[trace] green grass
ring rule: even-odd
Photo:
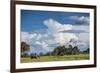
[[[89,58],[89,54],[80,54],[76,55],[71,55],[57,56],[40,56],[40,58],[36,59],[32,59],[29,57],[22,57],[21,59],[21,63],[25,63],[36,62],[42,62],[55,61],[66,61],[79,60],[88,60]]]

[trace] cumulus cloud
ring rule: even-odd
[[[32,38],[36,35],[34,34],[31,35],[27,32],[21,32],[21,41],[27,42]]]
[[[48,20],[44,20],[43,22],[46,27],[47,27],[47,31],[45,31],[45,33],[34,32],[34,31],[30,33],[28,32],[21,32],[21,41],[27,42],[30,46],[31,47],[31,51],[38,53],[40,52],[44,52],[51,51],[56,47],[60,45],[66,45],[70,44],[75,45],[79,45],[83,46],[81,45],[85,45],[87,44],[83,44],[90,38],[86,38],[88,37],[88,33],[86,34],[81,33],[81,32],[85,32],[81,30],[80,29],[80,33],[82,34],[78,34],[80,35],[78,36],[75,34],[77,32],[79,32],[79,31],[75,30],[76,31],[72,31],[75,29],[73,29],[73,25],[69,24],[62,24],[52,19],[46,19]],[[66,32],[61,32],[63,31],[68,31]],[[69,33],[71,32],[73,33]],[[74,34],[73,32],[75,32]],[[76,41],[78,42],[75,42]]]
[[[49,19],[44,21],[44,25],[46,25],[47,26],[49,31],[52,32],[57,32],[65,30],[69,30],[72,29],[72,25],[70,24],[62,24],[52,19]]]
[[[80,40],[86,43],[87,42],[88,44],[89,40],[89,33],[80,33],[79,36],[79,40]]]
[[[48,32],[51,32],[51,34],[54,38],[54,40],[58,43],[62,45],[65,45],[63,44],[67,42],[72,38],[77,39],[77,36],[73,35],[75,34],[69,33],[64,33],[60,31],[62,31],[71,30],[73,26],[70,24],[62,24],[52,19],[49,19],[44,21],[44,26],[45,24],[48,28]]]
[[[89,25],[89,21],[90,21],[88,16],[79,16],[81,17],[77,16],[70,16],[69,18],[75,21],[75,24],[85,25]]]

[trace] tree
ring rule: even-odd
[[[21,42],[21,55],[26,55],[28,53],[26,52],[30,50],[30,46],[25,42]]]
[[[59,46],[57,47],[56,47],[52,53],[54,55],[62,56],[65,55],[66,51],[66,50],[65,46]]]
[[[80,52],[80,51],[77,46],[74,46],[74,47],[71,45],[70,44],[68,48],[67,48],[64,46],[60,46],[56,47],[52,52],[53,57],[54,55],[57,56],[70,55],[75,54],[79,54]]]
[[[41,56],[45,55],[41,52],[38,54]]]
[[[77,46],[74,46],[72,50],[72,54],[79,54],[79,50]]]
[[[21,53],[21,57],[29,57],[29,54],[27,53]]]
[[[73,47],[71,46],[73,45],[69,45],[69,48],[68,46],[66,54],[72,54]]]
[[[88,48],[81,53],[89,53],[90,49],[89,51],[89,48]]]

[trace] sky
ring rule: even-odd
[[[89,46],[89,24],[90,26],[89,19],[89,13],[85,13],[71,12],[49,11],[30,10],[21,10],[21,41],[23,41],[30,45],[31,51],[30,49],[31,54],[32,52],[37,53],[43,52],[44,53],[49,51],[53,51],[54,48],[60,45],[65,45],[66,47],[70,44],[74,46],[77,45],[81,51],[82,50],[87,49]]]

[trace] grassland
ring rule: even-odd
[[[42,62],[55,61],[66,61],[79,60],[88,60],[89,58],[89,54],[80,54],[76,55],[71,55],[57,56],[39,56],[41,57],[36,59],[32,59],[29,57],[22,57],[21,59],[21,63],[25,63],[38,62]]]

